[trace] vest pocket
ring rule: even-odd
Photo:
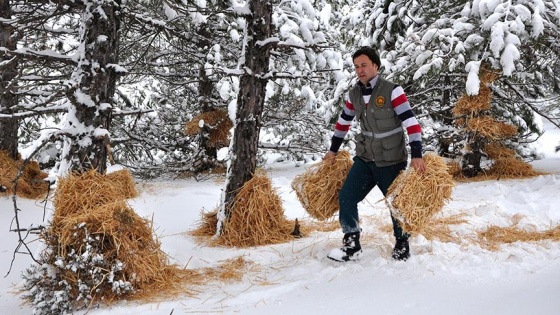
[[[364,156],[364,154],[366,150],[365,145],[366,147],[365,140],[365,136],[360,133],[361,134],[359,134],[355,136],[356,148],[356,155],[359,156]]]
[[[406,158],[406,145],[404,135],[405,134],[401,132],[394,135],[389,136],[385,138],[380,139],[381,147],[383,152],[379,152],[383,158],[384,161],[392,162],[393,161],[400,161]]]

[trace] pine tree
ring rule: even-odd
[[[443,147],[440,152],[450,154],[461,154],[457,151],[448,152],[449,141],[462,141],[462,136],[457,129],[451,127],[452,116],[449,110],[465,91],[469,95],[478,95],[479,70],[484,63],[502,74],[492,86],[494,110],[520,129],[516,143],[526,142],[524,138],[532,137],[540,132],[534,122],[534,112],[547,116],[547,109],[540,105],[545,98],[551,100],[558,96],[552,85],[557,75],[553,70],[559,56],[557,46],[559,33],[556,26],[559,18],[551,1],[519,1],[515,3],[508,1],[483,2],[479,1],[423,2],[408,1],[398,2],[378,0],[368,7],[366,1],[360,2],[358,6],[365,9],[366,17],[358,21],[368,29],[368,43],[379,46],[385,69],[382,74],[404,86],[416,112],[423,116],[424,135],[428,140],[428,147]]]
[[[327,60],[326,56],[337,57],[326,49],[327,40],[322,32],[318,31],[315,22],[318,17],[314,7],[309,1],[289,1],[278,3],[263,3],[259,1],[251,1],[245,6],[232,8],[234,12],[239,12],[244,19],[246,32],[242,41],[245,54],[241,57],[239,67],[244,73],[240,77],[233,137],[229,153],[227,182],[219,216],[219,232],[231,214],[231,203],[236,193],[253,175],[256,169],[259,143],[259,136],[263,130],[263,110],[272,107],[281,107],[278,111],[265,111],[268,115],[269,122],[282,120],[282,124],[272,127],[268,125],[264,132],[265,138],[279,131],[285,131],[301,121],[298,116],[309,114],[302,107],[302,101],[308,99],[305,108],[314,109],[316,100],[310,87],[304,82],[321,69],[337,68],[339,58]],[[302,139],[291,142],[292,138],[282,144],[288,146]],[[293,135],[297,136],[297,129],[292,129]]]

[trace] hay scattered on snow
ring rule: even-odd
[[[350,155],[347,151],[342,151],[337,154],[335,162],[329,161],[323,161],[308,168],[306,172],[295,177],[291,185],[303,207],[312,218],[323,221],[333,217],[333,216],[339,209],[338,198],[338,194],[352,165],[352,161]]]
[[[186,124],[185,129],[185,133],[192,136],[200,132],[202,129],[200,125],[202,121],[209,130],[209,141],[208,145],[212,147],[223,147],[229,145],[229,131],[233,125],[229,118],[228,113],[222,110],[217,109],[210,111],[201,113]]]
[[[293,222],[286,219],[282,206],[282,202],[276,191],[272,186],[271,181],[264,172],[257,172],[250,180],[246,182],[236,195],[230,207],[230,217],[224,225],[221,235],[216,240],[216,244],[221,245],[239,247],[244,247],[281,243],[294,239],[290,234],[293,229]]]
[[[480,244],[492,250],[497,250],[501,244],[508,244],[516,242],[535,242],[545,240],[560,241],[560,225],[541,231],[528,231],[517,226],[518,222],[514,222],[510,227],[503,227],[492,225],[485,230],[477,232]]]
[[[457,238],[453,234],[449,226],[467,223],[469,222],[464,218],[465,214],[461,213],[451,216],[447,217],[435,218],[423,228],[422,234],[426,239],[431,240],[437,239],[443,242],[454,242]]]
[[[207,278],[214,279],[221,281],[229,282],[234,281],[238,281],[242,279],[245,273],[250,267],[254,266],[254,263],[245,259],[244,257],[240,256],[239,257],[226,260],[217,267],[215,268],[206,268],[202,271],[204,276]]]
[[[521,160],[520,160],[513,157],[509,158],[496,159],[488,171],[488,176],[496,176],[502,178],[516,178],[531,177],[536,176],[540,174],[539,172],[535,171],[531,165]]]
[[[413,168],[409,168],[401,173],[395,180],[388,190],[386,201],[393,214],[401,223],[404,230],[412,235],[417,234],[421,234],[431,222],[436,214],[440,212],[444,205],[451,197],[452,189],[455,185],[451,175],[449,174],[447,165],[444,159],[432,153],[424,156],[426,167],[426,171],[420,175]]]
[[[22,198],[36,199],[44,197],[48,193],[49,184],[44,179],[49,175],[46,173],[41,171],[39,165],[36,161],[30,161],[25,167],[18,181],[17,190],[16,194]],[[1,193],[0,194],[6,195],[13,194],[14,188],[14,181],[23,163],[21,159],[17,161],[13,160],[8,153],[4,151],[0,151],[0,185],[6,187],[6,191]]]

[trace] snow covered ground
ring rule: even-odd
[[[550,128],[537,144],[545,159],[533,162],[534,167],[550,174],[527,179],[459,183],[453,191],[452,200],[444,209],[443,216],[462,214],[468,223],[452,226],[455,238],[452,242],[429,241],[422,237],[411,239],[412,257],[406,262],[394,262],[390,257],[393,238],[387,227],[390,223],[389,213],[376,188],[360,206],[362,222],[364,255],[360,261],[341,264],[325,259],[329,250],[340,245],[341,231],[314,232],[307,237],[283,244],[243,249],[231,249],[205,246],[197,243],[187,232],[197,227],[202,209],[213,210],[218,203],[223,183],[214,181],[200,182],[189,180],[138,183],[141,195],[129,203],[142,216],[153,218],[163,249],[175,263],[193,268],[218,266],[227,259],[242,256],[253,264],[241,281],[208,283],[195,297],[186,296],[152,303],[124,302],[88,311],[90,315],[151,314],[353,314],[455,314],[557,314],[560,309],[560,242],[517,243],[502,245],[498,251],[491,251],[469,241],[480,231],[491,225],[510,226],[514,215],[522,215],[519,226],[535,230],[543,230],[560,224],[560,153],[554,153],[553,147],[560,143],[560,130]],[[290,187],[293,178],[305,171],[305,167],[296,167],[292,164],[274,164],[269,166],[268,173],[281,196],[287,218],[309,219]],[[0,280],[0,314],[32,314],[32,306],[23,304],[17,292],[21,271],[31,264],[29,256],[17,255],[11,272]],[[13,215],[12,198],[1,198],[0,203],[0,256],[2,277],[7,273],[17,241],[17,234],[8,232]],[[18,199],[24,226],[41,223],[43,219],[42,205],[34,201]],[[39,242],[32,242],[31,247],[36,248]]]

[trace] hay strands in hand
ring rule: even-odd
[[[340,151],[336,157],[336,161],[323,161],[310,167],[306,172],[294,178],[291,186],[306,212],[313,218],[322,221],[332,218],[335,213],[339,210],[338,198],[338,194],[352,165],[352,161],[350,155],[347,151]]]
[[[410,168],[401,173],[389,188],[387,193],[386,202],[395,218],[400,221],[403,229],[410,234],[420,234],[425,227],[431,222],[435,215],[441,211],[444,205],[451,198],[452,188],[456,185],[448,171],[448,167],[444,159],[432,153],[426,155],[424,159],[426,163],[426,171],[422,174],[418,174],[414,169]]]

